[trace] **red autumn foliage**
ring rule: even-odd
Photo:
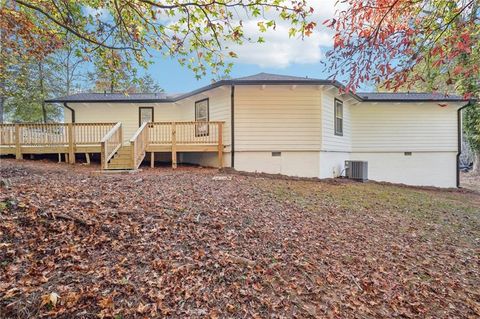
[[[410,87],[418,81],[426,80],[419,74],[413,71],[417,65],[427,61],[439,72],[449,74],[459,63],[458,58],[463,57],[467,62],[473,49],[479,50],[480,36],[479,28],[478,3],[474,0],[458,2],[442,1],[437,2],[409,0],[344,0],[339,2],[342,8],[335,17],[323,23],[334,31],[334,49],[328,53],[330,69],[335,77],[348,78],[348,89],[354,90],[364,83],[372,80],[389,90]],[[464,79],[480,79],[479,65],[471,62],[472,66],[461,69],[457,67],[455,72],[446,82],[454,83]]]

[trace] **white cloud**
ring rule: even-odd
[[[269,30],[265,33],[259,33],[257,24],[259,20],[249,20],[244,23],[244,27],[245,35],[255,41],[261,35],[267,43],[250,43],[246,42],[242,45],[233,46],[230,49],[238,54],[237,62],[253,64],[264,67],[287,68],[291,63],[302,64],[311,64],[318,63],[324,56],[325,47],[331,47],[333,43],[331,31],[326,29],[322,24],[324,20],[333,17],[335,10],[335,4],[336,0],[327,0],[317,1],[311,0],[311,5],[315,10],[312,20],[316,22],[317,26],[311,36],[303,39],[297,38],[290,38],[288,34],[289,26],[288,22],[281,21],[277,21],[277,25],[275,30]]]

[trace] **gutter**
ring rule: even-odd
[[[70,110],[71,114],[71,119],[72,123],[75,123],[75,110],[67,105],[67,102],[65,102],[64,101],[63,106],[66,108]]]
[[[470,100],[467,104],[461,107],[457,110],[457,139],[458,150],[456,158],[456,187],[460,189],[460,158],[462,150],[461,148],[462,138],[462,115],[461,111],[465,108],[472,105],[477,102],[474,100]]]

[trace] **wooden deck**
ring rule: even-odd
[[[143,161],[147,152],[151,153],[152,160],[157,152],[169,152],[172,156],[172,167],[177,167],[177,152],[214,152],[218,154],[218,166],[223,168],[223,122],[155,122],[153,123],[143,123],[129,141],[124,141],[122,123],[63,123],[41,124],[0,124],[0,155],[13,154],[18,159],[22,159],[24,154],[64,154],[67,162],[75,164],[75,154],[86,154],[88,163],[90,153],[97,153],[101,154],[102,169],[136,169]],[[151,160],[152,167],[155,161]]]

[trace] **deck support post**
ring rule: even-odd
[[[153,152],[151,152],[150,160],[150,164],[151,168],[154,168],[155,164],[154,165],[155,153]]]
[[[223,168],[223,127],[223,123],[218,123],[218,163],[219,169]]]
[[[176,142],[176,123],[174,122],[172,122],[172,168],[177,168],[177,159]]]
[[[105,142],[101,142],[101,151],[100,155],[101,159],[101,169],[103,170],[107,169],[108,164],[105,159]]]
[[[75,164],[74,144],[73,125],[72,123],[68,123],[68,142],[69,148],[68,146],[69,162],[71,164]]]
[[[58,163],[61,163],[62,161],[62,154],[60,153],[58,153]]]
[[[16,154],[16,159],[23,159],[23,156],[21,152],[21,128],[19,124],[15,124],[15,136]]]
[[[85,153],[86,161],[87,165],[90,165],[90,154],[89,153]]]

